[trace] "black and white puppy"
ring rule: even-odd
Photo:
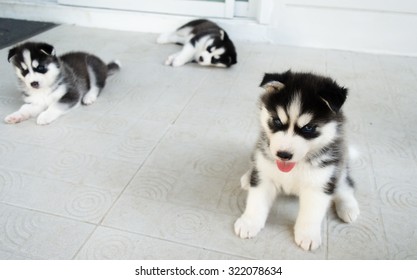
[[[278,193],[299,196],[299,212],[294,226],[295,242],[305,250],[316,250],[321,244],[321,224],[332,202],[334,202],[338,216],[345,222],[354,222],[359,214],[359,207],[354,195],[353,181],[348,174],[348,158],[344,136],[344,117],[341,108],[347,98],[347,89],[340,86],[332,79],[308,73],[295,73],[288,71],[280,74],[265,74],[261,86],[266,90],[260,99],[260,112],[261,132],[255,149],[252,156],[251,168],[241,177],[241,185],[248,193],[245,212],[234,224],[235,233],[242,238],[253,238],[264,226],[270,209]]]
[[[33,117],[37,117],[37,124],[42,125],[48,124],[52,122],[72,108],[81,103],[87,105],[94,103],[104,86],[108,76],[118,70],[121,65],[117,62],[112,62],[106,65],[101,59],[93,55],[82,52],[71,52],[58,57],[56,56],[54,47],[46,43],[34,42],[27,42],[10,49],[8,55],[8,61],[12,63],[15,69],[25,104],[17,111],[9,115],[5,118],[5,122],[11,124],[18,123]]]
[[[171,55],[168,58],[165,62],[166,65],[177,66],[181,66],[189,62],[194,61],[203,66],[229,67],[232,65],[237,63],[237,54],[233,43],[226,32],[215,23],[204,19],[199,19],[190,22],[178,28],[176,31],[162,34],[157,38],[157,43],[161,44],[172,43],[183,45],[183,47],[181,51]]]

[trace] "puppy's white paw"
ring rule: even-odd
[[[58,117],[45,111],[40,114],[37,119],[37,124],[40,125],[45,125],[49,124],[55,120]]]
[[[176,56],[174,53],[173,55],[171,55],[166,59],[165,64],[165,65],[170,66],[171,66]]]
[[[245,190],[249,190],[250,188],[250,182],[251,170],[248,171],[242,176],[240,180],[241,186],[241,188]]]
[[[83,100],[83,104],[88,105],[90,105],[94,103],[97,99],[97,95],[89,94],[88,94],[84,96]]]
[[[27,117],[22,114],[18,112],[15,112],[5,117],[4,122],[10,124],[15,124],[23,121],[28,119],[28,117]]]
[[[170,66],[177,67],[181,66],[185,64],[185,62],[181,60],[178,56],[178,54],[173,54],[168,57],[165,62],[165,65]]]
[[[356,201],[353,202],[349,204],[344,203],[336,204],[336,210],[337,214],[343,221],[347,223],[351,223],[355,221],[358,217],[360,213],[359,207]]]
[[[173,59],[175,60],[173,60],[171,65],[174,67],[177,67],[182,66],[186,63],[177,57],[175,58]]]
[[[240,238],[248,239],[246,238],[252,238],[256,236],[260,231],[263,227],[264,226],[260,224],[255,220],[245,217],[243,215],[235,222],[234,226],[235,232]]]
[[[321,237],[321,233],[320,228],[314,228],[316,229],[309,228],[306,226],[297,226],[296,224],[295,229],[295,240],[296,244],[306,251],[311,250],[311,251],[315,250],[320,247],[320,246],[322,242]]]
[[[168,40],[170,33],[163,33],[159,35],[156,41],[159,44],[164,44],[169,43],[169,40]]]

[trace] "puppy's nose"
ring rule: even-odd
[[[205,61],[204,60],[204,59],[201,55],[199,58],[200,63],[201,62]]]
[[[278,150],[277,155],[280,159],[284,161],[288,161],[292,159],[293,156],[294,155],[286,151],[279,151]]]
[[[34,88],[39,88],[39,82],[35,81],[33,83],[32,81],[30,85]]]

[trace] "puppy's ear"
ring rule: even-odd
[[[340,109],[344,103],[347,97],[348,90],[346,88],[339,86],[336,82],[332,81],[331,81],[325,88],[318,93],[318,94],[321,98],[333,112],[337,113]]]
[[[223,42],[224,41],[225,35],[225,31],[221,29],[220,29],[219,33],[220,31],[220,38]]]
[[[288,72],[280,73],[266,73],[264,76],[262,81],[260,85],[262,87],[268,91],[275,91],[280,90],[285,87],[285,85],[288,80],[291,76],[292,74],[290,70],[286,71]]]
[[[17,51],[17,47],[13,47],[15,48],[10,49],[8,55],[8,62],[10,62],[10,59],[14,56],[16,55]]]
[[[55,56],[55,50],[53,46],[46,43],[41,43],[39,46],[40,50],[46,54],[48,55]]]
[[[231,56],[231,65],[238,63],[237,62],[237,55],[235,54]]]

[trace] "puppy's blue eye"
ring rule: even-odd
[[[42,73],[46,73],[47,72],[47,68],[45,66],[41,65],[39,65],[36,69],[37,72]]]
[[[317,126],[309,124],[308,124],[303,127],[301,129],[302,132],[308,134],[315,133],[316,131]]]
[[[274,127],[277,129],[279,129],[283,127],[283,125],[281,121],[277,116],[276,118],[274,118],[272,119]]]

